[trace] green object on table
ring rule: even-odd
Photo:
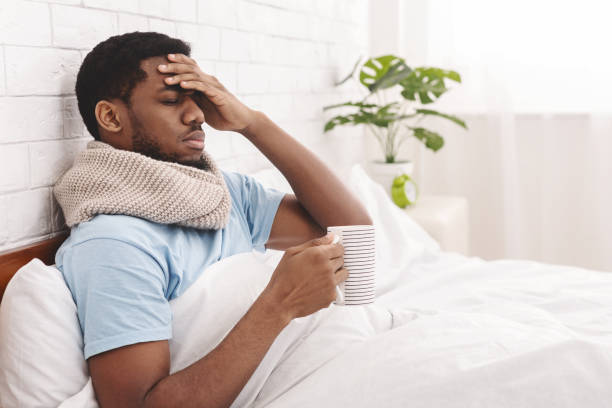
[[[400,208],[404,208],[415,203],[418,197],[418,189],[416,183],[406,174],[402,174],[394,179],[391,188],[391,196],[394,203]]]

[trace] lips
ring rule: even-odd
[[[199,130],[189,133],[187,136],[183,141],[185,144],[191,148],[198,150],[203,150],[204,148],[204,139],[205,135],[203,131]]]

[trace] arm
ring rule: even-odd
[[[240,132],[259,149],[284,175],[291,186],[299,203],[316,222],[320,226],[325,230],[327,226],[340,225],[353,225],[372,224],[372,221],[364,207],[329,168],[309,150],[280,128],[262,112],[254,112],[252,122]]]
[[[167,340],[134,344],[99,354],[87,360],[100,407],[228,407],[247,382],[274,340],[290,320],[290,316],[277,310],[275,304],[269,301],[269,296],[262,295],[216,348],[200,360],[182,370],[170,375],[170,353]]]
[[[293,318],[305,316],[329,305],[336,297],[335,286],[346,279],[348,272],[342,265],[343,247],[337,244],[330,244],[331,237],[323,237],[288,249],[275,270],[267,286],[245,315],[215,349],[198,361],[182,370],[169,376],[170,354],[167,341],[143,342],[119,348],[96,355],[87,360],[96,396],[101,407],[227,407],[233,402],[247,382],[277,336]]]
[[[245,385],[265,355],[272,343],[292,318],[278,309],[278,304],[270,301],[270,297],[263,294],[253,305],[245,315],[215,349],[200,360],[188,367],[159,381],[145,396],[143,407],[220,407],[229,406]]]
[[[334,225],[349,225],[372,224],[372,221],[364,207],[329,168],[311,152],[279,127],[261,112],[254,111],[243,104],[214,77],[202,72],[194,60],[181,54],[169,58],[171,62],[165,69],[158,68],[164,73],[175,74],[175,82],[185,89],[198,91],[194,98],[205,114],[205,121],[215,129],[238,131],[254,144],[284,175],[292,187],[296,195],[288,195],[281,204],[274,221],[267,248],[285,249],[289,246],[324,234],[326,227]]]

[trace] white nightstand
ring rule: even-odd
[[[416,222],[424,229],[439,243],[442,250],[450,252],[457,252],[465,255],[469,255],[469,240],[468,201],[465,197],[457,196],[435,195],[425,196],[427,195],[418,197],[416,204],[408,207],[405,210],[411,217]]]

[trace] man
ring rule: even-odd
[[[366,210],[324,163],[264,115],[245,106],[214,77],[204,73],[190,56],[189,45],[161,34],[138,32],[112,37],[96,46],[86,57],[78,74],[76,89],[80,112],[90,133],[96,139],[55,186],[54,193],[62,207],[72,234],[57,253],[56,261],[75,299],[84,339],[84,351],[98,402],[103,407],[148,407],[229,406],[247,382],[276,337],[291,320],[327,307],[335,298],[335,287],[349,274],[343,266],[343,248],[324,235],[328,225],[372,224]],[[190,366],[169,376],[171,324],[168,301],[184,292],[206,266],[232,254],[266,247],[286,251],[266,288],[238,324],[214,350]],[[285,176],[296,195],[265,189],[248,176],[218,170],[204,149],[205,136],[200,127],[205,122],[216,129],[238,132],[254,144]],[[190,197],[204,191],[201,205]],[[223,203],[231,198],[231,210]]]

